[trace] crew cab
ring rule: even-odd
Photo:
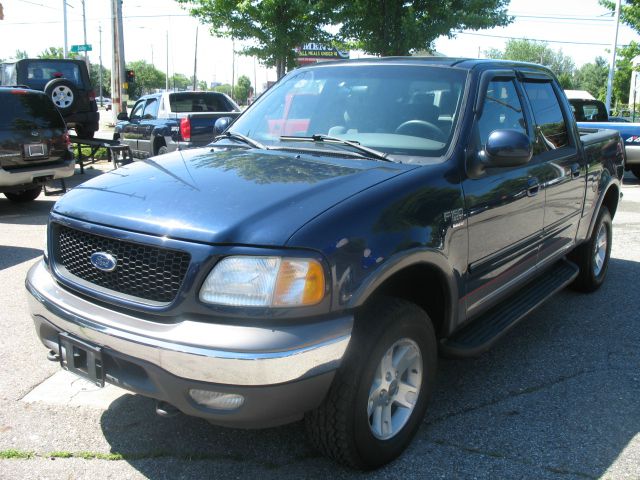
[[[618,207],[625,154],[619,134],[609,130],[580,131],[557,80],[549,70],[538,65],[492,60],[391,57],[319,64],[292,71],[237,118],[217,140],[205,148],[177,152],[136,163],[98,177],[67,193],[51,210],[45,257],[31,268],[26,281],[31,314],[41,341],[63,367],[97,384],[112,383],[157,400],[159,414],[174,409],[222,425],[253,428],[273,426],[305,418],[310,441],[326,455],[355,468],[375,469],[400,455],[421,424],[436,377],[439,354],[464,357],[481,355],[544,300],[568,285],[589,293],[602,285],[607,274],[612,241],[612,219]]]
[[[145,158],[187,148],[203,146],[211,142],[215,136],[214,126],[217,119],[224,117],[235,118],[240,111],[238,105],[225,94],[216,92],[174,92],[147,95],[139,98],[134,105],[129,117],[125,111],[119,114],[113,137],[130,146],[134,157]]]
[[[632,123],[628,121],[617,121],[609,117],[605,104],[601,101],[593,98],[578,97],[572,96],[569,100],[579,127],[583,129],[611,129],[619,132],[625,145],[626,153],[626,169],[631,170],[636,177],[640,179],[640,123]]]

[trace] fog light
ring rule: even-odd
[[[192,399],[198,404],[212,409],[233,410],[240,408],[244,404],[244,399],[243,395],[195,389],[190,389],[189,393]]]

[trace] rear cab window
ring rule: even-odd
[[[2,108],[0,108],[0,128],[7,129],[65,129],[65,124],[60,114],[50,99],[43,94],[17,89],[2,89],[0,92],[0,104],[2,104]]]
[[[207,93],[173,93],[169,95],[170,110],[174,113],[209,112],[221,112],[236,111],[235,107],[222,95]]]
[[[43,90],[45,85],[51,80],[57,78],[64,78],[70,81],[78,88],[83,88],[83,82],[81,72],[79,66],[72,62],[39,61],[31,60],[26,64],[26,80],[29,85],[34,88]]]

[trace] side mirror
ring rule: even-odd
[[[120,112],[117,116],[117,120],[124,121],[128,120],[129,118],[126,112]]]
[[[219,135],[223,133],[228,127],[233,119],[230,117],[221,117],[216,120],[214,126],[214,133],[215,135]]]
[[[526,164],[531,160],[533,153],[533,149],[529,137],[525,134],[516,130],[500,129],[502,130],[495,130],[489,135],[484,149],[475,155],[469,166],[469,175],[476,178],[484,175],[485,168],[505,168],[521,166]]]

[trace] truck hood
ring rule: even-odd
[[[319,214],[352,195],[415,167],[378,161],[336,157],[313,153],[234,149],[214,151],[209,147],[177,152],[137,162],[102,175],[73,189],[57,202],[53,210],[58,214],[86,221],[149,234],[208,243],[246,244],[282,247],[294,232]]]

